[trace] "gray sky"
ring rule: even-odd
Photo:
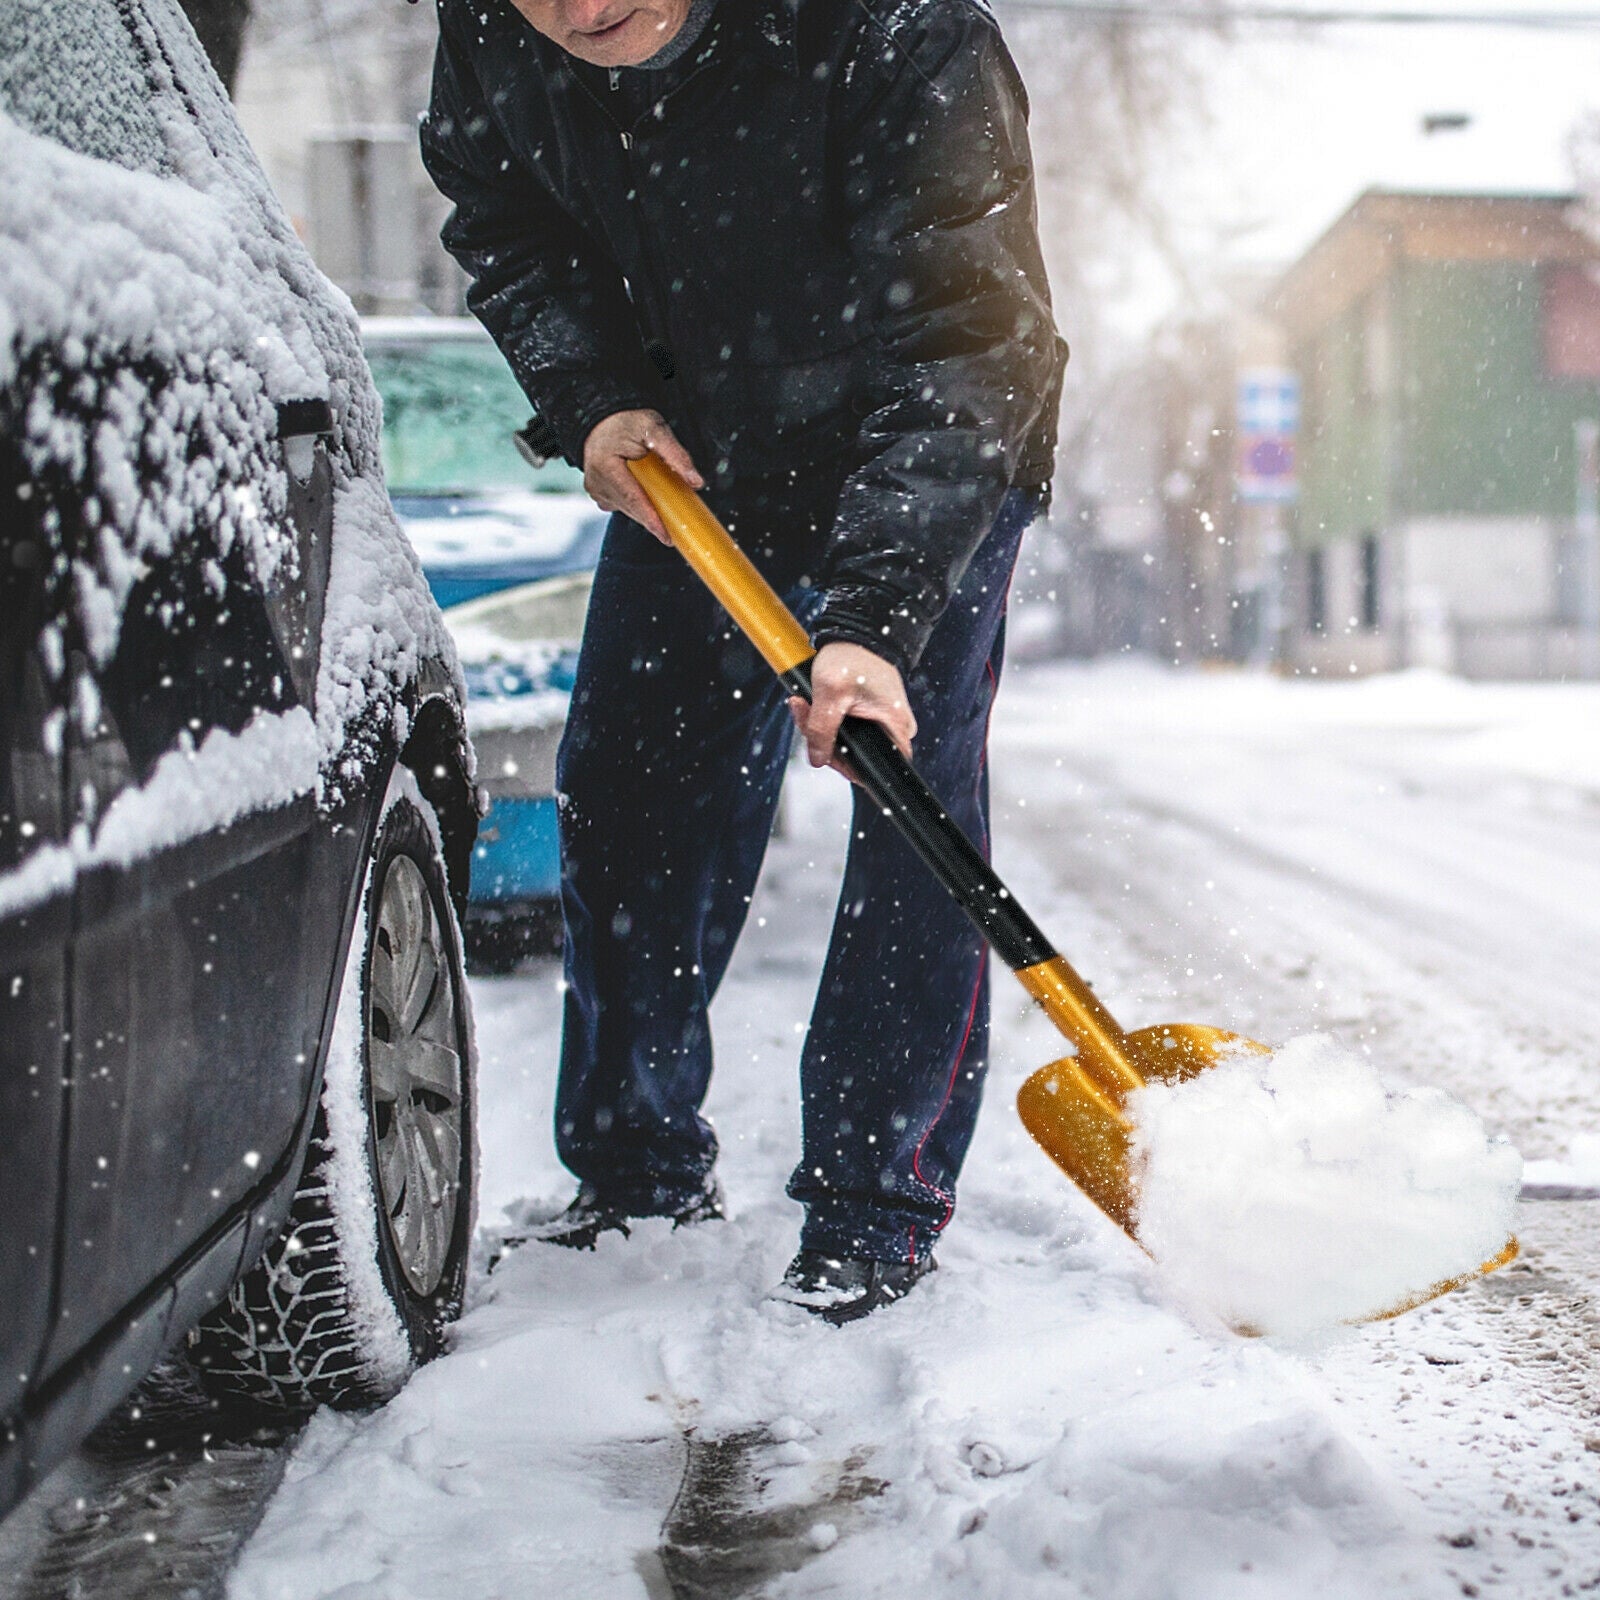
[[[1360,24],[1304,29],[1281,25],[1245,26],[1231,43],[1194,33],[1193,48],[1210,84],[1210,114],[1167,157],[1164,184],[1177,209],[1185,252],[1197,261],[1246,265],[1284,263],[1300,253],[1366,186],[1551,192],[1572,186],[1568,136],[1586,112],[1600,110],[1600,29],[1545,31],[1482,26],[1384,26]],[[1175,298],[1171,279],[1148,262],[1126,283],[1118,320],[1131,330],[1167,308]],[[1423,135],[1424,114],[1463,111],[1474,119],[1466,131]]]

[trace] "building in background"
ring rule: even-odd
[[[1284,369],[1281,334],[1256,308],[1263,280],[1240,274],[1231,279],[1209,314],[1169,320],[1097,395],[1087,426],[1062,440],[1052,533],[1069,554],[1056,560],[1062,621],[1055,637],[1066,652],[1083,656],[1137,650],[1174,663],[1275,660],[1282,631],[1286,528],[1295,492],[1293,410],[1266,416],[1263,400],[1294,380]]]
[[[437,240],[449,206],[428,180],[418,150],[417,123],[427,102],[437,28],[433,6],[358,0],[278,0],[259,8],[235,92],[236,111],[281,200],[324,271],[347,293],[363,314],[461,313],[465,277]]]
[[[1568,195],[1477,195],[1368,190],[1267,290],[1241,282],[1210,316],[1165,325],[1104,395],[1092,433],[1063,465],[1067,577],[1056,585],[1070,614],[1057,638],[1076,654],[1139,649],[1171,661],[1273,661],[1292,671],[1343,675],[1423,665],[1480,677],[1600,676],[1600,253]]]
[[[1268,300],[1301,381],[1300,493],[1293,516],[1288,658],[1297,668],[1339,673],[1425,664],[1479,678],[1593,675],[1600,573],[1595,557],[1596,438],[1600,435],[1600,250],[1578,226],[1573,199],[1562,195],[1463,195],[1372,190],[1363,194],[1286,272]]]

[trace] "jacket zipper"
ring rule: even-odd
[[[633,168],[634,133],[625,127],[580,73],[569,68],[570,75],[617,133],[627,159],[630,182],[626,201],[633,224],[639,255],[647,271],[655,282],[661,282],[659,268],[648,233],[640,215],[637,176]],[[676,96],[697,78],[711,69],[715,62],[708,59],[692,72],[659,103]],[[655,319],[660,325],[659,337],[665,339],[667,324],[664,305],[655,307]],[[612,93],[620,90],[620,69],[608,69],[608,82]]]
[[[608,70],[608,83],[610,91],[614,94],[620,90],[620,69],[612,68]],[[632,149],[633,141],[632,133],[628,129],[622,128],[619,123],[618,130],[623,150],[628,151]]]
[[[571,78],[591,100],[617,133],[623,150],[632,152],[635,141],[631,128],[625,127],[579,72],[568,68]],[[667,94],[661,98],[661,105],[675,98],[700,76],[709,71],[717,63],[709,60],[700,65]],[[608,71],[608,83],[612,93],[620,92],[620,69],[610,67]],[[634,126],[652,114],[648,111],[634,122]]]
[[[578,72],[570,70],[571,76],[617,133],[623,151],[627,154],[630,183],[627,204],[634,223],[635,235],[641,259],[653,276],[659,279],[659,271],[647,230],[642,224],[638,195],[638,179],[631,162],[636,140],[632,129],[623,125],[603,99]],[[715,62],[706,61],[681,82],[660,103],[676,96],[698,77],[711,69]],[[608,69],[608,82],[613,93],[620,90],[620,69]],[[665,307],[660,308],[661,337],[665,336]],[[633,126],[652,114],[648,110]]]

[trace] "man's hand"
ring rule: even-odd
[[[908,758],[917,728],[901,675],[894,666],[862,646],[844,641],[824,644],[811,662],[812,701],[796,697],[789,699],[790,710],[807,747],[807,755],[812,767],[830,766],[854,781],[854,776],[836,754],[836,740],[843,717],[851,715],[880,723]]]
[[[583,452],[584,489],[602,510],[623,513],[651,532],[659,541],[670,546],[672,541],[655,510],[625,462],[640,459],[652,450],[692,488],[704,488],[704,480],[662,416],[654,410],[633,410],[613,414],[594,426],[586,439]]]

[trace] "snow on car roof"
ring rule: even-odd
[[[144,562],[170,554],[198,526],[220,549],[239,548],[259,583],[293,581],[296,547],[287,530],[287,482],[278,435],[278,407],[287,400],[328,399],[335,416],[333,545],[315,713],[326,786],[348,775],[347,734],[379,723],[369,713],[396,701],[424,657],[454,662],[450,640],[381,488],[378,397],[366,376],[353,308],[317,269],[283,213],[177,0],[80,0],[0,12],[6,68],[0,75],[0,398],[15,406],[16,445],[34,478],[57,472],[95,492],[116,526],[74,570],[74,598],[92,658],[102,665],[115,655],[125,605]],[[216,821],[251,810],[263,797],[243,789],[217,797]]]

